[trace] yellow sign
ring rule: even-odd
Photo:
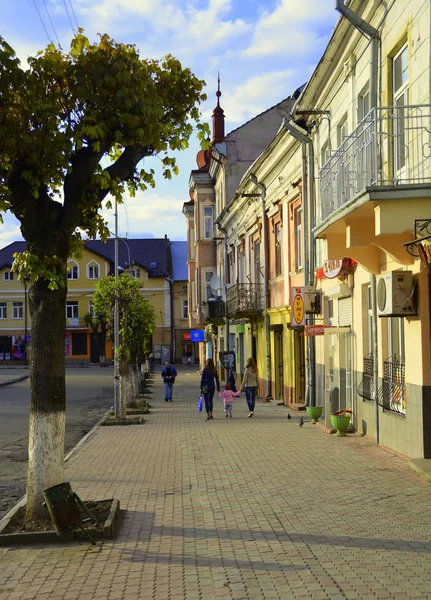
[[[293,305],[293,317],[296,324],[299,325],[303,324],[305,314],[304,313],[304,301],[302,295],[297,293],[294,298]]]

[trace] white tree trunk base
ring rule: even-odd
[[[27,498],[26,519],[30,519],[47,514],[43,506],[43,500],[42,491],[48,488],[63,482],[65,478],[64,453],[65,427],[65,412],[56,412],[54,413],[44,413],[30,414],[29,435],[29,456],[27,482]]]

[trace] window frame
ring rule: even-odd
[[[203,234],[204,232],[204,239],[208,240],[214,238],[214,207],[211,205],[207,205],[203,207],[203,217],[204,217],[203,221],[204,229]],[[211,215],[205,214],[207,210],[211,211]]]
[[[281,221],[275,222],[274,229],[275,253],[275,276],[277,277],[283,275],[282,244],[282,238],[283,230]]]
[[[0,305],[0,320],[6,320],[7,318],[7,302],[1,302]]]
[[[14,273],[10,270],[6,270],[8,271],[4,271],[4,281],[13,281],[14,279]]]
[[[78,301],[67,301],[66,304],[66,319],[75,319],[79,318],[79,305]],[[76,314],[68,315],[68,309],[71,308],[76,309]],[[75,312],[75,311],[71,311],[74,312]]]
[[[12,319],[17,320],[21,320],[24,318],[23,313],[23,303],[24,302],[16,301],[12,303]]]
[[[188,299],[182,299],[181,304],[181,318],[184,319],[188,319]]]
[[[68,262],[67,271],[67,279],[70,280],[78,280],[79,278],[79,268],[78,264],[71,260],[70,265]],[[69,274],[71,274],[75,272],[76,270],[76,277],[69,276]]]
[[[87,278],[90,280],[96,280],[100,279],[100,266],[97,262],[92,262],[87,265]],[[93,269],[97,269],[97,276],[91,276],[91,270],[95,270]]]
[[[348,136],[348,114],[346,111],[337,124],[336,132],[337,136],[337,148],[340,148],[344,141]]]
[[[303,213],[302,204],[293,209],[294,240],[295,250],[294,263],[295,271],[298,271],[303,268]],[[300,219],[298,219],[298,215],[300,215]]]

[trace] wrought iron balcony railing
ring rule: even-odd
[[[363,376],[361,381],[357,389],[357,393],[363,398],[367,400],[374,400],[374,357],[371,353],[363,358]]]
[[[321,214],[316,217],[323,222],[345,206],[368,187],[379,186],[419,185],[431,183],[431,105],[417,105],[415,106],[394,106],[375,108],[360,122],[352,134],[348,136],[320,170],[320,194]]]
[[[66,318],[66,327],[70,329],[75,328],[87,328],[87,326],[84,320],[84,318],[80,317],[77,317],[73,318]]]
[[[264,309],[264,288],[263,284],[240,283],[234,285],[227,290],[227,295],[226,310],[228,318],[246,318],[260,314]]]
[[[225,302],[221,299],[209,299],[207,302],[203,303],[203,309],[202,307],[203,316],[205,321],[210,322],[223,319],[225,316],[226,311],[225,308]]]

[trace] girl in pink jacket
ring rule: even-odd
[[[241,392],[233,392],[229,385],[224,385],[224,392],[218,392],[218,395],[223,399],[225,416],[227,419],[228,417],[232,418],[232,403],[233,397],[237,397],[240,396]]]

